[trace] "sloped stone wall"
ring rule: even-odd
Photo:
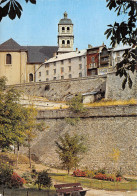
[[[19,85],[14,85],[14,87],[15,87],[23,92],[24,92],[25,95],[38,96],[45,97],[49,100],[54,101],[62,101],[75,95],[75,94],[89,92],[96,90],[98,87],[99,91],[101,89],[105,89],[106,77],[107,76],[92,76],[94,77],[89,77],[72,79],[60,80],[44,82],[35,83],[31,83]]]
[[[127,100],[132,98],[137,99],[137,71],[134,72],[134,74],[130,73],[131,78],[133,83],[131,90],[128,86],[128,81],[124,90],[122,88],[122,83],[124,79],[124,77],[120,78],[119,76],[116,76],[114,71],[112,72],[110,71],[107,75],[106,88],[106,92],[105,97],[106,99],[117,100]]]
[[[80,168],[84,168],[97,169],[105,167],[108,171],[119,170],[121,169],[122,172],[128,174],[137,174],[137,140],[136,142],[137,134],[137,105],[132,106],[115,106],[103,107],[89,108],[85,114],[77,115],[81,118],[75,126],[70,125],[66,121],[66,117],[74,118],[77,116],[68,110],[40,111],[37,117],[38,121],[44,121],[48,127],[44,132],[38,133],[36,138],[32,145],[32,154],[39,158],[39,160],[49,166],[57,167],[61,166],[56,150],[55,142],[60,135],[64,135],[64,133],[68,132],[71,134],[75,133],[84,135],[86,140],[86,144],[88,149],[80,163]],[[116,165],[112,159],[112,154],[114,149],[119,150],[120,154],[118,161]]]

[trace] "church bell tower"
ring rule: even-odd
[[[64,18],[59,21],[58,28],[58,54],[64,54],[62,53],[72,52],[73,50],[74,39],[73,30],[73,24],[70,18],[69,20],[67,17],[67,12],[64,13]]]

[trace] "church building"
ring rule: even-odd
[[[6,76],[8,85],[19,84],[31,82],[35,82],[36,80],[35,76],[35,72],[45,60],[46,59],[47,60],[52,57],[55,52],[57,52],[58,48],[57,46],[22,46],[12,39],[10,39],[0,45],[0,77],[5,76]]]

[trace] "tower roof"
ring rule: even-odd
[[[64,18],[59,21],[59,25],[65,25],[65,24],[69,25],[73,25],[72,20],[67,18],[67,14],[68,16],[67,12],[64,12]]]

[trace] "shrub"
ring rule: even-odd
[[[15,187],[18,188],[24,186],[22,185],[26,183],[25,179],[20,177],[17,173],[13,172],[13,174],[12,174],[10,183],[11,187]]]
[[[74,177],[85,177],[86,175],[85,171],[82,171],[78,169],[74,171],[73,174]]]
[[[28,183],[32,183],[32,181],[31,174],[29,173],[23,173],[22,178],[24,178],[27,184]]]
[[[38,173],[38,176],[36,181],[35,184],[38,184],[38,187],[40,190],[42,186],[50,188],[52,186],[52,182],[51,178],[48,173],[46,169],[46,172],[44,169],[43,171]]]
[[[12,167],[6,164],[0,164],[0,184],[3,185],[8,185],[11,179],[11,177],[13,173],[13,171]]]
[[[96,172],[103,174],[107,173],[106,172],[104,168],[102,169],[100,169]]]
[[[91,178],[93,178],[95,174],[95,172],[91,170],[85,170],[85,173],[86,177]]]
[[[107,174],[97,173],[99,174],[97,174],[93,177],[94,179],[103,180],[115,182],[113,181],[119,181],[119,182],[123,179],[120,177],[116,177],[115,175],[109,174],[111,175]]]

